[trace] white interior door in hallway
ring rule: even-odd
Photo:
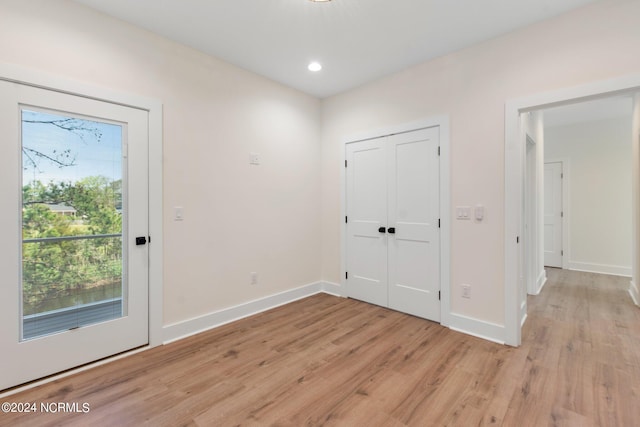
[[[394,135],[346,144],[346,270],[347,296],[435,321],[440,321],[440,236],[439,127],[433,127]]]
[[[550,162],[544,164],[544,266],[562,268],[563,250],[562,246],[563,238],[563,229],[562,225],[563,211],[562,201],[563,197],[562,192],[563,166],[562,162]]]

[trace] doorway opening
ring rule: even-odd
[[[631,140],[633,100],[630,94],[534,111],[526,114],[527,146],[525,156],[525,207],[523,244],[527,266],[525,273],[527,294],[537,295],[546,281],[545,267],[574,270],[631,277],[632,218],[631,214]]]
[[[526,319],[526,297],[528,293],[536,293],[544,283],[544,223],[544,192],[542,186],[544,182],[544,128],[542,111],[564,106],[581,104],[590,101],[623,98],[631,105],[629,128],[631,132],[631,195],[631,256],[630,267],[632,279],[629,292],[638,304],[637,275],[638,233],[638,179],[640,167],[639,147],[640,131],[640,76],[631,76],[538,95],[523,99],[508,101],[506,109],[505,207],[505,343],[516,346],[521,344],[521,329]],[[527,165],[532,163],[531,153],[535,153],[535,167],[533,172],[527,170]],[[528,148],[527,137],[528,133],[538,149]],[[535,200],[528,200],[526,194],[534,188]],[[566,247],[568,232],[562,235],[563,246]],[[559,225],[566,224],[566,217]],[[532,184],[532,178],[537,185]]]

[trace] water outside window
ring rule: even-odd
[[[125,283],[123,279],[123,172],[122,151],[123,125],[67,115],[63,113],[22,107],[22,293],[22,340],[29,339],[121,317],[123,313],[123,290]]]

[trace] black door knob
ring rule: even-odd
[[[386,231],[386,228],[384,227],[379,227],[378,232],[383,233],[387,232]]]
[[[395,227],[391,227],[387,229],[388,233],[393,234],[395,234]]]

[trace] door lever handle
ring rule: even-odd
[[[387,232],[386,231],[386,228],[384,227],[379,227],[378,232],[383,233]]]
[[[390,234],[395,234],[396,229],[394,228],[396,227],[389,227],[387,231]]]

